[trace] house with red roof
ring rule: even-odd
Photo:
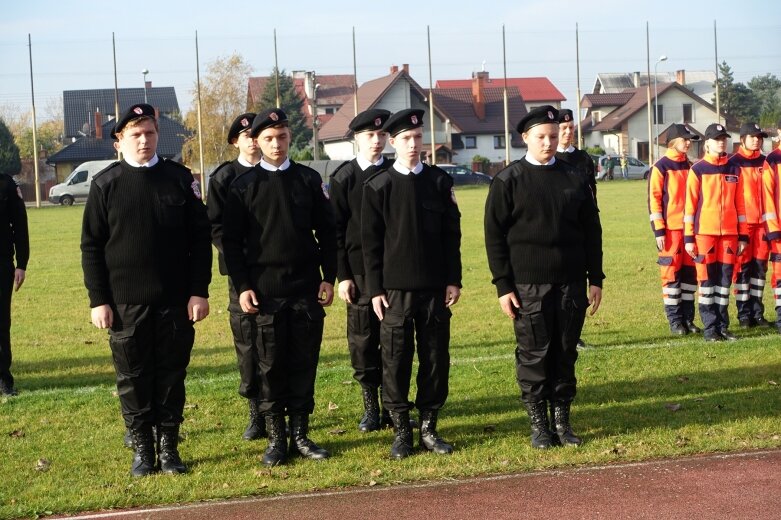
[[[528,78],[507,78],[507,89],[516,88],[524,102],[527,112],[533,108],[545,105],[551,105],[560,110],[562,102],[567,99],[553,84],[547,77],[530,77]],[[473,79],[439,80],[435,83],[435,88],[471,88],[475,76],[480,75],[483,79],[484,88],[504,89],[505,78],[490,78],[488,71],[482,71],[473,74]]]

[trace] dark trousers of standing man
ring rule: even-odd
[[[253,317],[250,340],[258,360],[258,370],[260,375],[259,410],[262,414],[310,415],[314,409],[314,392],[317,366],[322,338],[325,312],[316,299],[303,298],[294,300],[266,298],[260,295],[261,311]]]
[[[230,315],[229,320],[235,348],[240,379],[238,394],[248,399],[255,399],[259,397],[260,387],[259,362],[253,339],[253,332],[255,328],[255,315],[243,312],[240,307],[238,295],[229,277],[228,279],[229,295],[229,303],[228,310]]]
[[[14,379],[10,370],[12,359],[10,335],[11,319],[11,303],[13,287],[14,273],[15,268],[12,262],[4,262],[0,268],[0,379],[8,384],[8,388],[13,388],[14,384]]]
[[[185,387],[184,383],[194,341],[194,324],[188,319],[186,306],[161,306],[117,304],[113,308],[114,317],[109,340],[116,374],[117,388],[123,416],[127,427],[136,431],[145,425],[156,425],[166,427],[178,426],[183,420],[183,410],[185,402]]]
[[[516,290],[520,305],[514,321],[514,328],[517,342],[516,351],[516,378],[521,391],[521,398],[524,403],[531,404],[547,400],[562,402],[572,402],[576,393],[575,364],[578,356],[577,343],[581,333],[588,301],[585,292],[586,280],[561,284],[516,284]]]
[[[440,410],[448,397],[450,323],[451,311],[445,305],[445,287],[437,290],[417,291],[387,290],[386,294],[389,305],[381,322],[380,335],[382,354],[383,405],[387,410],[397,413],[408,412],[412,406],[408,399],[416,342],[419,365],[417,376],[417,393],[414,405],[420,410]]]
[[[376,391],[382,385],[382,362],[380,346],[380,322],[373,310],[370,299],[366,294],[365,276],[354,274],[355,292],[352,304],[347,304],[347,334],[348,346],[355,380],[365,389]]]

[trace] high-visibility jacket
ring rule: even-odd
[[[766,225],[768,240],[775,240],[781,239],[781,221],[779,218],[779,212],[781,209],[781,148],[777,148],[766,157],[763,173],[763,192],[764,196],[763,207],[764,208],[763,219]]]
[[[713,236],[738,235],[740,241],[746,242],[748,239],[742,181],[739,170],[729,164],[726,154],[719,155],[706,153],[703,159],[693,164],[687,177],[687,190],[684,220],[684,243],[695,243],[695,235],[709,235]]]
[[[665,155],[654,164],[649,177],[648,205],[652,230],[656,237],[665,236],[665,229],[674,230],[683,230],[686,194],[686,178],[692,165],[686,154],[681,153],[671,148],[666,151]]]
[[[763,205],[762,173],[765,161],[765,156],[759,151],[751,151],[746,149],[741,145],[736,153],[730,157],[729,161],[730,165],[738,169],[742,178],[744,201],[746,212],[746,219],[748,224],[758,224],[762,223]]]

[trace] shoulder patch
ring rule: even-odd
[[[353,162],[352,160],[350,161],[345,161],[336,168],[330,176],[332,178],[338,180],[336,175],[339,175],[341,171],[342,173],[343,174],[339,176],[340,179],[349,172],[345,171],[347,170],[343,171],[343,170],[346,166]]]
[[[231,162],[233,161],[225,161],[214,169],[214,170],[209,176],[209,178],[216,176],[217,174],[227,166],[233,163]]]
[[[387,170],[380,170],[374,174],[364,181],[364,186],[369,186],[370,188],[375,190],[380,189],[390,182],[391,177]]]

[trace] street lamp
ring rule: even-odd
[[[668,59],[666,55],[662,55],[656,62],[654,68],[654,137],[656,140],[655,146],[656,146],[655,156],[658,157],[659,156],[658,127],[658,121],[659,117],[658,108],[658,101],[657,78],[657,67],[659,63],[666,61]]]
[[[149,75],[149,71],[148,69],[144,69],[140,72],[142,72],[144,83],[144,103],[148,103],[147,92],[147,86],[146,77],[148,73]]]

